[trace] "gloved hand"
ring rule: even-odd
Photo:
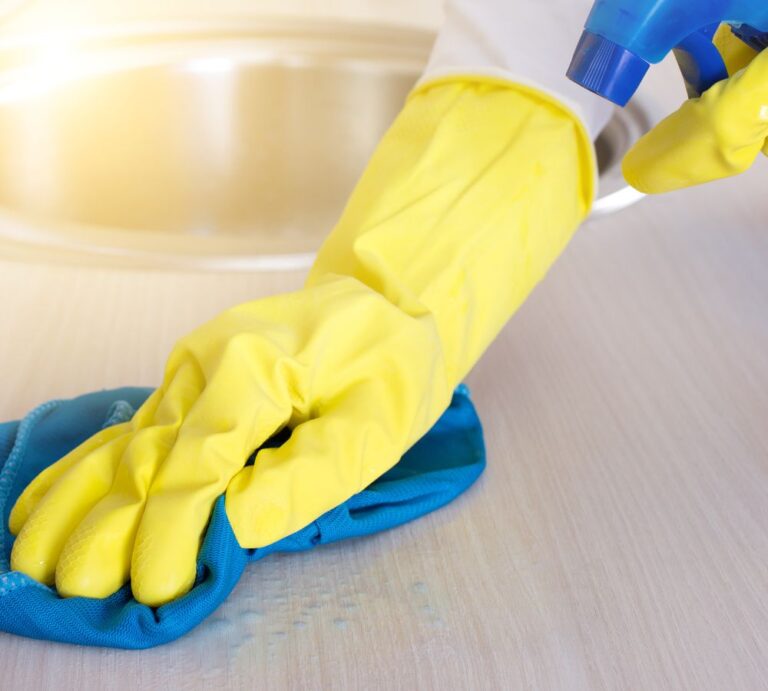
[[[634,187],[644,193],[661,193],[739,174],[751,167],[761,151],[768,154],[768,50],[758,54],[734,36],[726,24],[715,35],[715,43],[724,59],[731,77],[714,85],[699,98],[689,100],[677,111],[638,141],[623,160],[624,177]]]
[[[156,606],[182,595],[193,583],[198,546],[216,496],[226,490],[226,510],[240,545],[259,548],[303,527],[386,471],[436,420],[450,402],[450,394],[562,250],[589,209],[594,193],[595,165],[590,137],[578,117],[551,95],[495,76],[447,76],[424,81],[411,97],[370,162],[336,229],[325,243],[302,291],[235,307],[181,341],[171,355],[163,384],[129,423],[102,432],[40,475],[21,496],[11,515],[11,528],[17,534],[11,566],[57,587],[63,595],[107,596],[130,578],[135,597]],[[251,452],[284,425],[292,429],[291,438],[278,449],[265,449],[246,467]],[[471,63],[463,74],[482,71]]]
[[[303,291],[262,300],[232,308],[177,343],[169,359],[164,382],[129,423],[105,430],[40,475],[24,492],[10,516],[11,531],[20,533],[12,554],[13,568],[56,585],[61,595],[109,596],[131,577],[136,598],[154,606],[177,597],[193,585],[199,542],[215,500],[231,484],[226,507],[239,543],[252,547],[267,545],[295,531],[371,483],[435,422],[450,402],[451,391],[434,321],[427,315],[410,315],[352,277],[333,277]],[[243,468],[250,453],[285,425],[293,427],[290,439],[279,448],[261,450],[254,465]]]

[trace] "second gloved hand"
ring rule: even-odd
[[[642,138],[629,152],[623,162],[624,176],[633,187],[645,193],[661,193],[691,186],[739,174],[749,169],[762,151],[768,155],[768,49],[758,55],[735,37],[727,25],[723,25],[715,36],[715,43],[724,59],[731,77],[714,85],[699,98],[691,99]]]
[[[265,299],[229,310],[180,341],[169,358],[164,382],[128,424],[106,430],[44,472],[27,488],[11,514],[11,530],[19,534],[13,553],[13,567],[45,583],[55,583],[62,596],[108,597],[130,578],[137,600],[156,606],[182,595],[193,585],[199,544],[214,502],[232,482],[226,508],[239,542],[250,547],[264,546],[295,531],[365,487],[393,465],[446,408],[451,396],[435,326],[430,317],[411,317],[354,278],[341,277],[292,294]],[[254,465],[243,467],[250,454],[277,431],[290,424],[291,438],[279,448],[261,450]]]

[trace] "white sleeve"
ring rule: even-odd
[[[421,83],[445,76],[461,74],[477,74],[496,76],[535,87],[547,92],[571,108],[581,119],[594,139],[610,119],[613,105],[571,82],[565,74],[591,7],[591,0],[447,0],[445,22],[439,34]]]

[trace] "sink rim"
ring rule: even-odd
[[[388,64],[394,68],[412,70],[418,75],[426,61],[436,34],[419,28],[327,20],[317,21],[264,19],[232,23],[203,24],[198,22],[155,24],[150,27],[106,28],[68,36],[68,46],[76,47],[79,55],[101,58],[86,63],[80,60],[70,75],[63,71],[65,78],[87,79],[94,76],[148,67],[170,67],[180,69],[198,59],[211,58],[211,44],[216,44],[215,57],[243,63],[289,64],[299,56],[311,57],[313,64],[340,66]],[[260,254],[243,252],[242,243],[225,236],[216,236],[216,247],[190,244],[187,236],[152,231],[151,248],[147,248],[146,233],[100,225],[59,221],[36,222],[24,214],[0,206],[0,242],[4,255],[24,256],[48,254],[56,261],[105,264],[127,267],[219,271],[283,271],[307,269],[314,259],[315,252]],[[0,64],[7,64],[0,74],[0,96],[15,84],[23,84],[31,69],[39,69],[40,64],[30,59],[41,44],[41,36],[19,36],[0,42]],[[606,216],[632,204],[644,196],[628,187],[621,174],[621,155],[615,155],[599,177],[599,192],[590,217]],[[616,109],[605,133],[613,133],[614,144],[625,152],[654,122],[651,105],[641,97],[622,110]],[[16,63],[3,59],[16,52]],[[276,57],[277,46],[285,53]]]
[[[8,100],[7,93],[18,87],[21,100],[65,85],[69,81],[79,81],[146,68],[161,68],[184,71],[200,60],[228,60],[234,68],[245,65],[294,65],[305,60],[310,65],[335,69],[382,69],[419,74],[427,59],[436,34],[420,28],[329,20],[311,21],[269,17],[236,22],[171,22],[125,27],[108,27],[56,35],[57,47],[52,52],[45,35],[14,36],[0,42],[0,100]],[[219,235],[214,242],[190,243],[190,237],[146,228],[140,231],[74,221],[37,221],[21,211],[0,205],[0,241],[3,254],[25,255],[49,253],[58,261],[61,253],[78,261],[94,258],[103,263],[152,268],[223,270],[286,270],[307,268],[315,253],[265,254],[244,253],[242,239]],[[46,54],[56,60],[63,46],[78,56],[69,70],[60,70],[57,79],[29,79],[47,68]],[[151,248],[146,238],[151,233]]]

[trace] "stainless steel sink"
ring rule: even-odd
[[[19,58],[0,72],[0,253],[40,254],[130,265],[241,270],[298,268],[306,265],[339,216],[346,199],[381,135],[396,115],[425,62],[434,36],[426,32],[342,24],[289,22],[191,31],[162,31],[53,42],[25,48]],[[635,200],[617,171],[622,154],[647,127],[641,106],[617,113],[599,142],[602,193],[595,212],[608,213]]]

